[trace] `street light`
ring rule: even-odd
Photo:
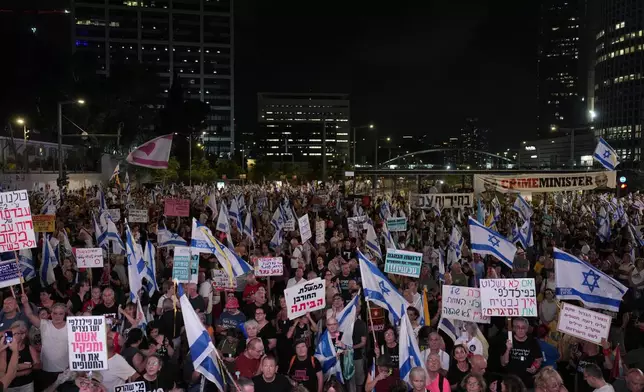
[[[15,122],[19,125],[23,126],[23,149],[24,149],[23,153],[24,157],[23,156],[24,162],[24,170],[26,174],[28,167],[27,143],[28,132],[26,126],[26,120],[23,118],[17,118]]]
[[[356,133],[357,129],[375,129],[375,125],[373,124],[368,124],[366,125],[352,127],[353,131],[353,165],[355,168],[356,164],[356,150],[357,140]]]
[[[59,101],[57,105],[57,114],[58,136],[58,156],[59,174],[59,178],[62,182],[63,176],[63,156],[62,139],[63,135],[62,130],[62,109],[63,105],[74,104],[83,105],[87,102],[83,99],[78,99],[74,101]]]
[[[594,121],[597,116],[597,112],[594,110],[589,110],[589,114],[591,122],[592,121]]]

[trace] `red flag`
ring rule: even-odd
[[[619,344],[618,344],[613,353],[614,357],[613,367],[612,367],[611,372],[611,376],[614,380],[623,376],[623,369],[620,348]]]

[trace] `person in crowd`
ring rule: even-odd
[[[435,354],[439,356],[441,363],[441,374],[446,375],[450,367],[450,356],[441,348],[445,346],[444,345],[442,337],[436,332],[432,332],[429,336],[428,343],[429,348],[421,352],[421,359],[425,364],[430,354]]]
[[[34,371],[41,368],[40,354],[29,344],[27,324],[23,321],[19,320],[13,323],[10,330],[12,333],[13,339],[16,343],[16,349],[19,357],[16,376],[14,380],[7,386],[9,392],[34,392]],[[9,347],[4,354],[0,352],[0,369],[1,373],[7,373],[8,364],[10,364],[13,353],[13,349]]]
[[[626,373],[623,378],[619,378],[615,380],[612,384],[615,392],[642,392],[644,389],[644,374],[641,369],[635,368],[630,368]]]
[[[253,380],[243,377],[241,377],[236,381],[238,388],[239,386],[239,391],[236,390],[233,385],[230,392],[255,392]]]
[[[539,369],[543,360],[542,354],[538,342],[534,338],[528,335],[528,330],[529,324],[525,318],[513,318],[512,323],[512,340],[506,341],[506,348],[501,358],[501,363],[508,373],[518,375],[526,387],[532,388],[533,384],[533,377]]]
[[[206,303],[203,297],[199,293],[198,288],[196,283],[189,283],[187,286],[187,291],[188,299],[193,308],[198,314],[205,313],[206,309]]]
[[[239,329],[242,324],[246,322],[246,317],[239,309],[239,303],[237,298],[232,298],[228,299],[225,305],[225,308],[216,324],[216,330],[218,334],[225,335],[228,330],[232,330]]]
[[[262,340],[258,338],[251,338],[246,345],[246,349],[234,360],[235,366],[234,365],[235,372],[239,372],[242,377],[252,378],[258,374],[260,370],[260,360],[264,354],[264,346]]]
[[[284,375],[277,373],[278,370],[276,358],[271,354],[266,354],[261,360],[260,368],[261,372],[252,379],[255,387],[258,391],[285,392],[290,392],[292,387],[291,384]]]
[[[10,329],[14,322],[19,321],[25,321],[29,326],[29,320],[24,312],[19,307],[17,299],[12,296],[11,296],[4,298],[2,310],[0,313],[0,333]]]
[[[289,279],[287,283],[287,288],[289,288],[306,282],[307,281],[304,277],[304,269],[302,268],[296,268],[294,277]]]
[[[108,331],[107,336],[107,354],[108,358],[107,363],[108,370],[102,371],[103,379],[103,383],[108,390],[109,391],[113,391],[115,387],[138,378],[138,374],[134,368],[128,364],[127,360],[122,356],[114,352],[116,333],[112,331]]]
[[[310,355],[306,340],[297,340],[295,344],[295,354],[290,360],[288,370],[286,374],[294,381],[299,384],[302,384],[308,391],[317,392],[322,392],[323,382],[324,382],[322,368],[318,359]]]
[[[426,386],[427,374],[424,368],[420,367],[413,367],[410,372],[410,378],[409,376],[411,387],[412,387],[411,392],[426,392]]]
[[[441,361],[439,355],[435,353],[431,353],[427,356],[426,363],[426,369],[428,374],[427,381],[427,390],[430,392],[451,391],[450,381],[441,373]]]
[[[375,377],[369,373],[365,385],[365,390],[379,392],[387,392],[391,387],[397,378],[393,373],[393,368],[392,364],[387,356],[379,356],[376,362],[377,367]]]
[[[486,392],[486,383],[483,377],[471,374],[467,374],[469,375],[465,375],[460,384],[461,390],[468,392]]]
[[[264,344],[265,349],[269,352],[274,350],[277,344],[276,330],[273,324],[266,320],[266,314],[264,309],[260,307],[255,309],[255,320],[257,323],[257,336],[261,338]]]
[[[69,311],[70,315],[78,315],[82,312],[83,305],[88,298],[88,294],[90,290],[90,286],[88,281],[83,280],[75,285],[74,293],[67,304]]]
[[[134,328],[129,331],[126,340],[120,353],[130,366],[136,370],[140,374],[144,373],[146,364],[145,361],[145,356],[140,349],[144,339],[144,335],[142,330],[138,328]]]
[[[99,315],[104,315],[106,319],[107,324],[113,327],[120,325],[121,322],[119,318],[119,305],[116,301],[116,297],[114,289],[110,287],[103,288],[102,297],[102,302],[94,307],[92,310],[92,315],[98,316]]]
[[[286,334],[286,338],[292,341],[297,341],[302,340],[306,342],[310,351],[313,347],[313,339],[314,335],[318,330],[317,323],[312,320],[310,313],[306,313],[306,314],[297,318],[295,323],[293,323]]]
[[[82,313],[88,312],[91,314],[94,308],[102,302],[102,297],[101,299],[102,293],[101,288],[96,286],[91,289],[91,294],[90,298],[83,303],[82,309]]]
[[[268,299],[266,295],[266,291],[263,287],[259,287],[253,296],[254,301],[246,306],[244,310],[245,315],[249,319],[253,319],[255,315],[255,311],[258,309],[263,309],[264,311],[265,317],[269,322],[273,316],[271,307],[268,303]]]
[[[174,387],[174,383],[161,376],[160,372],[163,367],[164,362],[162,358],[157,355],[150,355],[145,362],[145,371],[141,379],[145,384],[146,391],[161,392],[170,392]]]
[[[332,298],[332,301],[331,308],[326,310],[326,318],[334,317],[334,318],[343,310],[345,305],[344,300],[340,294],[334,294]]]
[[[471,366],[468,360],[468,351],[466,347],[461,344],[456,344],[453,349],[453,363],[449,366],[449,370],[447,373],[447,377],[450,381],[452,391],[456,390],[465,376],[470,373]]]
[[[513,374],[506,374],[503,378],[501,384],[501,392],[527,392],[527,389],[523,382],[521,378]]]
[[[602,369],[598,365],[593,363],[588,363],[584,368],[584,380],[592,387],[594,392],[614,392],[613,386],[605,381]]]
[[[605,377],[608,378],[609,372],[613,365],[612,354],[608,341],[606,339],[602,339],[603,350],[601,350],[599,345],[586,341],[582,341],[572,353],[570,364],[572,364],[576,370],[578,379],[582,379],[584,375],[584,368],[590,364],[595,364],[601,368],[605,374]],[[587,383],[578,383],[578,392],[591,392],[594,387]]]
[[[538,392],[569,392],[564,385],[562,378],[553,366],[544,365],[535,376],[534,381],[535,391]]]
[[[256,280],[255,274],[251,272],[247,275],[246,280],[246,285],[243,292],[243,301],[247,304],[252,304],[255,300],[254,296],[258,289],[264,286]]]
[[[543,361],[542,366],[549,366],[556,370],[557,368],[557,362],[560,358],[560,354],[556,347],[555,347],[546,340],[550,332],[549,326],[545,325],[540,325],[537,329],[537,334],[538,342],[542,352],[543,356]]]
[[[463,344],[467,348],[470,355],[476,354],[483,355],[484,351],[483,345],[481,341],[478,337],[479,333],[477,324],[472,322],[466,322],[464,325],[463,331],[459,337],[454,344]]]
[[[399,368],[399,352],[397,332],[395,328],[391,326],[387,326],[384,331],[384,338],[385,342],[380,348],[375,346],[374,350],[377,359],[381,356],[386,356],[395,372],[397,373]],[[329,320],[327,319],[327,325]]]

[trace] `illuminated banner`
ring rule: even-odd
[[[474,189],[476,194],[481,194],[485,201],[493,200],[495,191],[503,193],[514,192],[556,192],[601,189],[614,189],[616,185],[616,171],[601,171],[599,172],[558,173],[523,174],[511,175],[474,175]]]
[[[472,193],[434,193],[430,194],[411,194],[411,208],[430,209],[435,206],[440,208],[441,210],[445,208],[456,208],[473,207],[474,198]]]

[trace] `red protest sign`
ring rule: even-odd
[[[164,201],[164,215],[169,216],[188,217],[190,210],[190,199],[166,198]]]

